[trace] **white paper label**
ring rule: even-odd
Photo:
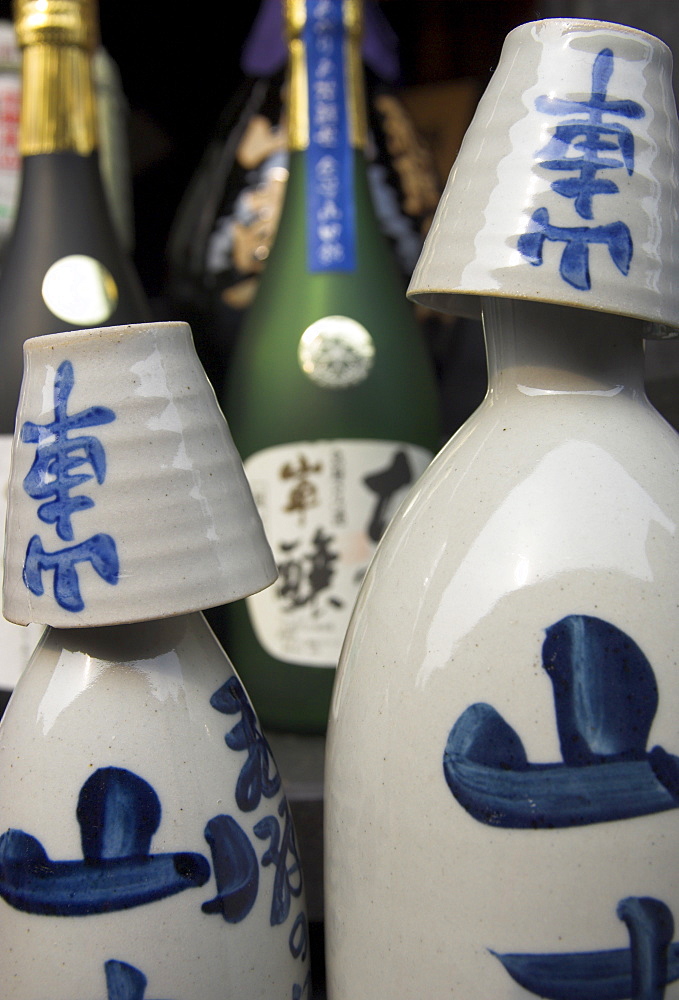
[[[326,389],[345,389],[361,383],[368,375],[374,363],[375,349],[374,341],[368,330],[354,319],[340,315],[324,316],[310,325],[303,333],[298,348],[298,358],[301,369],[314,383]]]
[[[20,110],[20,82],[18,73],[4,73],[0,74],[0,239],[4,240],[11,230],[13,224],[19,184],[20,158],[18,147],[18,133]]]
[[[243,464],[279,569],[279,579],[266,590],[246,600],[253,628],[262,647],[271,655],[285,662],[329,668],[336,666],[357,593],[377,543],[398,506],[433,457],[427,450],[405,443],[377,441],[335,440],[297,443],[269,448],[251,456]]]
[[[43,626],[37,625],[23,626],[12,624],[0,615],[0,690],[12,690],[29,659],[43,630]],[[12,439],[12,435],[0,435],[0,594],[3,580],[4,532]]]
[[[92,326],[104,324],[115,311],[118,301],[118,288],[112,275],[101,262],[87,255],[75,254],[61,258],[53,263],[45,274],[42,285],[42,295],[46,306],[59,319],[81,326]]]

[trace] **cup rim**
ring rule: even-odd
[[[505,41],[513,35],[536,27],[558,23],[564,26],[561,34],[567,34],[576,30],[580,31],[591,30],[612,31],[622,34],[628,34],[637,37],[644,37],[658,44],[671,56],[672,52],[671,46],[658,36],[644,29],[618,22],[601,20],[594,18],[581,18],[572,16],[556,17],[540,18],[525,22],[516,26],[507,33]]]
[[[35,350],[47,350],[53,348],[60,348],[70,344],[77,345],[84,341],[92,343],[98,340],[109,340],[117,337],[127,339],[137,335],[145,334],[150,331],[167,332],[171,330],[191,332],[191,327],[187,322],[180,320],[163,320],[119,325],[82,328],[27,338],[24,342],[23,348],[25,353],[29,353]]]

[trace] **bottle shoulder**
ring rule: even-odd
[[[305,155],[292,153],[285,203],[271,255],[233,351],[221,401],[239,447],[246,454],[273,443],[315,437],[368,437],[410,441],[433,449],[438,444],[438,399],[431,358],[405,292],[402,276],[376,218],[369,191],[363,154],[354,152],[354,185],[356,216],[356,265],[352,271],[309,272],[307,257]]]
[[[32,255],[45,258],[57,251],[77,252],[78,247],[90,247],[111,258],[128,259],[122,248],[110,215],[101,177],[97,153],[85,156],[67,152],[26,156],[22,162],[20,188],[15,221],[5,255],[4,266],[11,266],[19,252],[15,248],[18,244],[24,249],[29,246]],[[15,261],[19,270],[25,266],[25,258]]]
[[[151,311],[140,280],[126,252],[122,248],[108,212],[96,156],[83,157],[67,152],[26,157],[23,163],[21,193],[13,230],[5,249],[0,270],[0,422],[2,429],[11,432],[23,370],[22,345],[27,338],[67,330],[147,321],[151,319]]]
[[[310,288],[326,289],[329,297],[347,295],[347,309],[353,295],[372,283],[376,292],[383,290],[394,295],[409,317],[413,311],[405,298],[405,282],[391,247],[383,233],[376,213],[367,173],[367,166],[363,152],[355,149],[352,155],[352,196],[341,211],[351,211],[355,246],[355,266],[343,270],[341,264],[312,272],[309,267],[308,251],[310,223],[307,206],[308,185],[307,166],[303,153],[291,153],[289,161],[289,176],[276,237],[260,285],[266,289],[270,284],[278,291],[281,281],[298,281]]]
[[[471,517],[482,523],[514,493],[529,490],[550,500],[553,510],[568,506],[582,516],[590,505],[608,505],[611,516],[621,517],[621,497],[626,494],[651,510],[665,510],[668,516],[679,519],[679,435],[642,395],[631,393],[612,397],[568,393],[497,400],[489,391],[483,402],[447,442],[429,468],[421,502],[433,511],[447,509],[452,482],[457,503],[465,507]],[[530,521],[531,509],[528,504],[522,508]]]

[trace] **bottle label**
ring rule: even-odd
[[[309,105],[309,140],[306,154],[308,267],[311,272],[351,271],[355,269],[355,233],[352,152],[349,140],[344,73],[345,53],[342,0],[307,0],[307,16],[304,31],[307,65]]]
[[[373,366],[375,351],[374,341],[368,330],[361,324],[348,316],[324,316],[313,323],[304,331],[298,346],[298,361],[303,372],[318,386],[329,389],[340,389],[352,387],[364,381]]]
[[[101,262],[87,255],[69,255],[54,262],[45,274],[42,286],[42,296],[47,308],[61,320],[81,327],[96,326],[105,323],[115,311],[118,300],[118,289],[113,276]]]
[[[2,652],[0,659],[0,690],[12,690],[28,661],[43,630],[43,626],[37,625],[21,626],[9,622],[0,615],[0,648]],[[0,435],[0,523],[4,530],[12,443],[12,435]],[[3,580],[3,552],[0,552],[0,593]],[[0,538],[0,549],[4,550],[4,531]]]
[[[430,462],[432,454],[421,447],[397,442],[354,440],[300,442],[266,449],[246,459],[245,470],[279,569],[279,579],[265,591],[246,599],[252,625],[260,645],[272,656],[282,661],[315,667],[336,666],[357,593],[377,543],[399,504]]]
[[[0,241],[4,241],[10,233],[13,224],[18,193],[20,166],[20,157],[18,149],[18,134],[20,111],[21,88],[18,72],[0,72]]]

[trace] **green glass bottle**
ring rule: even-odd
[[[357,591],[377,542],[393,512],[430,461],[439,444],[439,406],[430,357],[407,301],[401,273],[378,223],[369,192],[364,151],[367,133],[360,50],[363,8],[359,0],[285,0],[289,54],[290,159],[286,193],[277,235],[258,293],[240,332],[220,400],[244,463],[279,569],[279,579],[267,592],[206,614],[229,654],[234,657],[264,726],[281,730],[321,733],[325,730],[336,664]]]

